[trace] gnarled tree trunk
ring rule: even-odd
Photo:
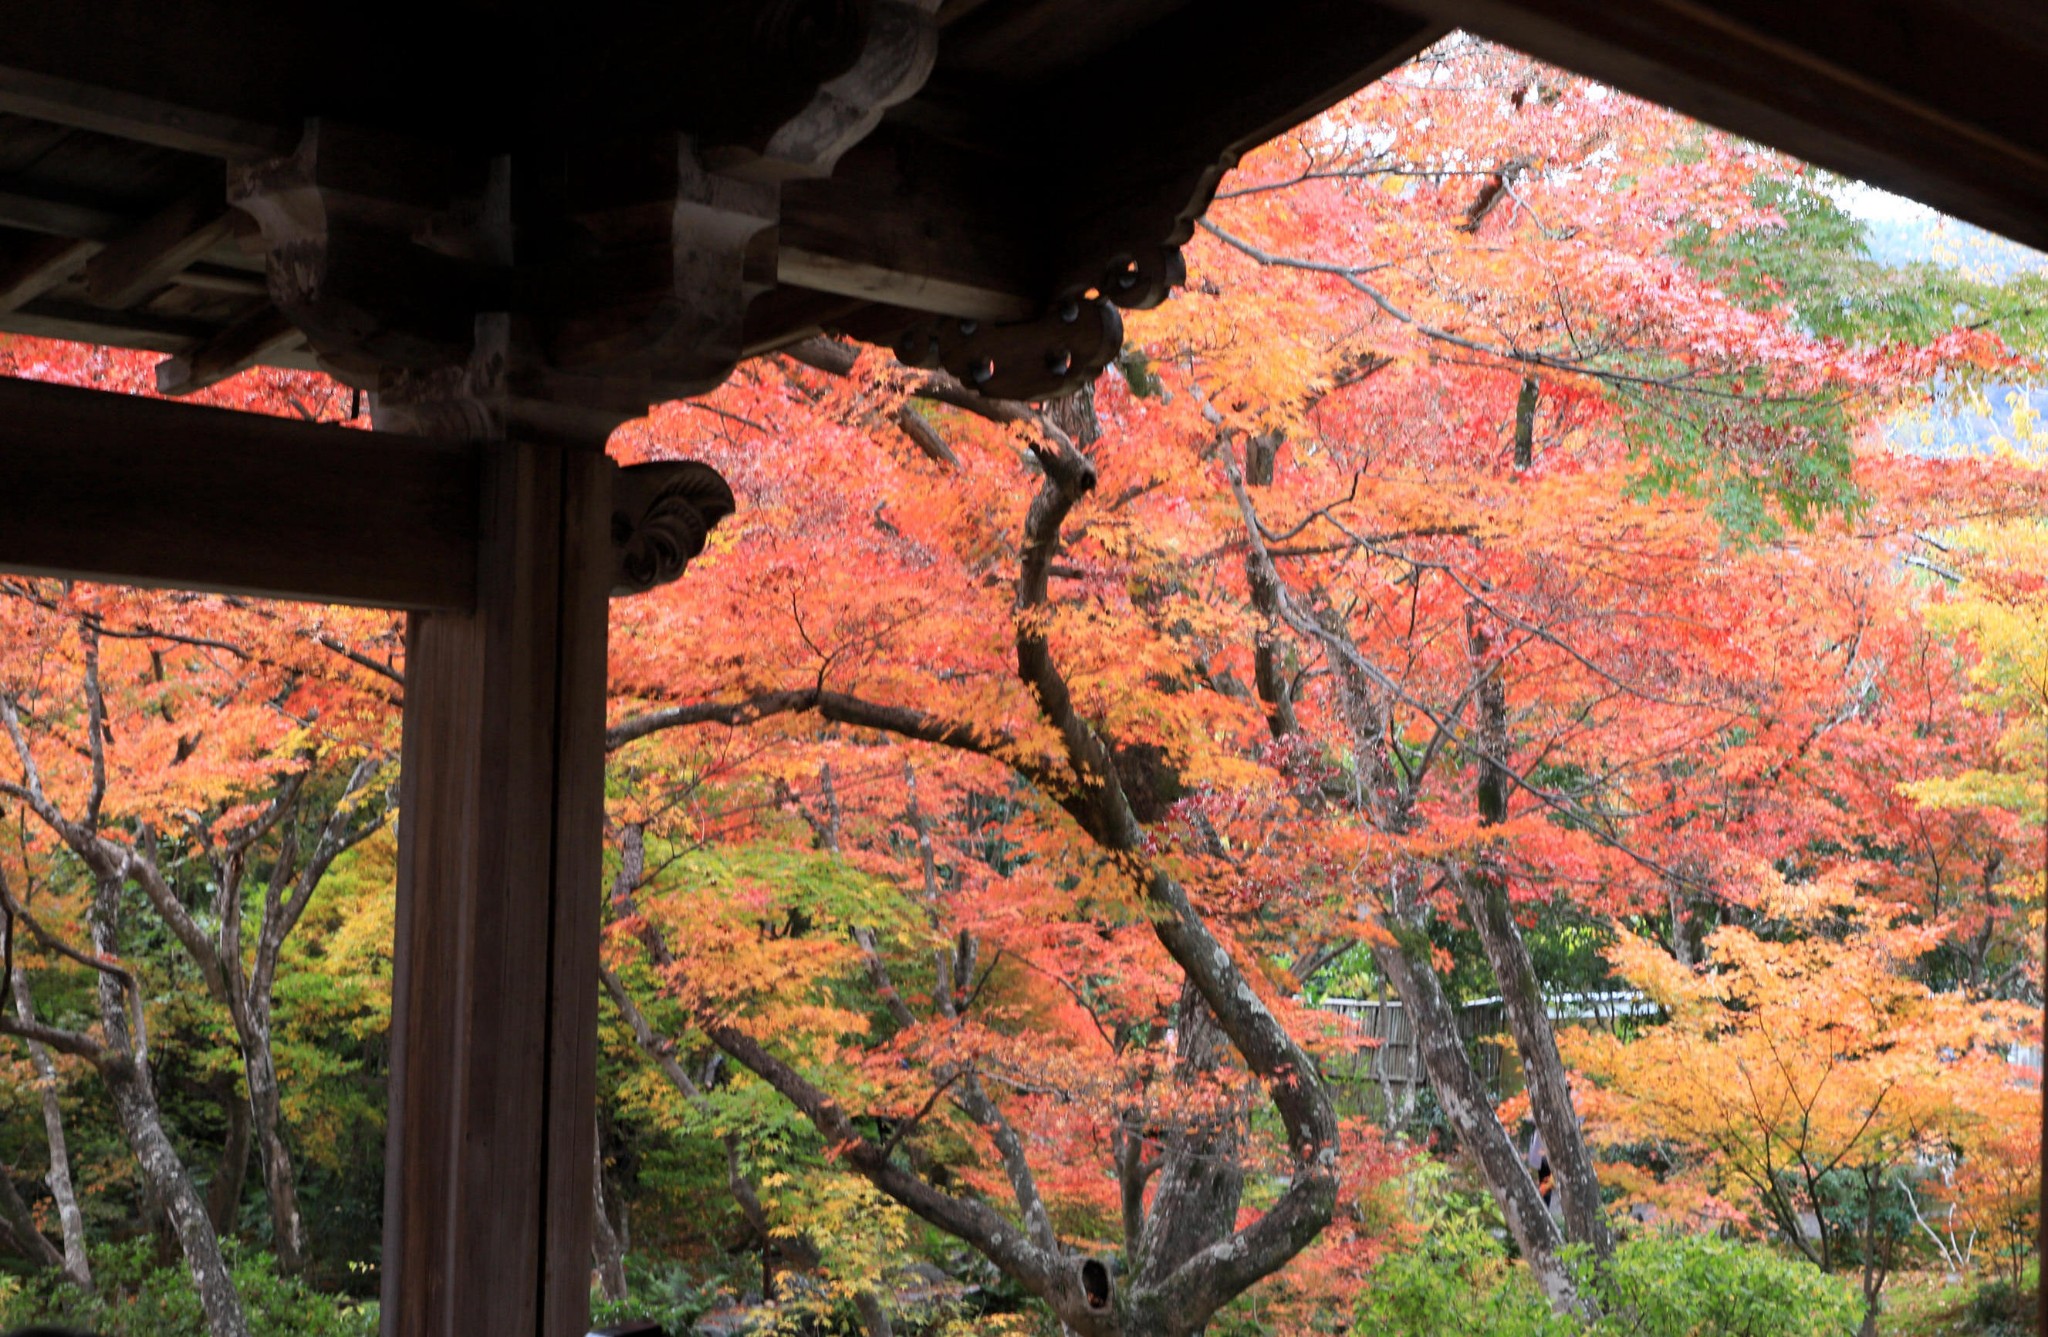
[[[981,399],[948,378],[929,377],[916,392],[1004,423],[1024,426],[1043,477],[1027,513],[1014,601],[1016,672],[1057,741],[1058,761],[1043,760],[966,722],[936,718],[913,707],[879,705],[819,687],[741,703],[680,706],[612,727],[613,745],[687,723],[744,724],[772,713],[816,710],[830,718],[999,759],[1066,812],[1149,903],[1152,931],[1228,1048],[1224,1055],[1258,1082],[1287,1135],[1288,1187],[1258,1219],[1242,1227],[1221,1218],[1241,1187],[1235,1178],[1196,1174],[1195,1156],[1232,1147],[1221,1127],[1198,1131],[1181,1145],[1188,1158],[1168,1198],[1185,1204],[1182,1227],[1138,1225],[1139,1255],[1120,1270],[1107,1259],[1077,1254],[1036,1224],[1044,1212],[1022,1158],[1002,1149],[1015,1131],[974,1095],[970,1073],[957,1080],[961,1106],[988,1130],[1003,1157],[1025,1228],[978,1198],[944,1192],[855,1124],[848,1111],[755,1036],[710,1008],[698,1008],[697,1022],[714,1044],[807,1116],[847,1167],[924,1220],[970,1245],[1018,1285],[1043,1301],[1066,1328],[1082,1337],[1194,1337],[1222,1306],[1283,1266],[1323,1231],[1336,1209],[1339,1126],[1329,1092],[1313,1062],[1266,1005],[1183,884],[1152,852],[1133,800],[1119,772],[1114,744],[1079,708],[1045,634],[1047,587],[1065,516],[1096,485],[1095,469],[1079,446],[1092,432],[1092,415],[1082,399],[1041,412],[1027,405]]]
[[[1576,1286],[1561,1256],[1564,1237],[1547,1209],[1523,1159],[1495,1114],[1491,1095],[1475,1071],[1433,965],[1424,912],[1415,902],[1416,869],[1400,866],[1377,904],[1366,911],[1386,932],[1389,942],[1373,949],[1377,966],[1403,1005],[1417,1055],[1460,1146],[1473,1158],[1542,1290],[1559,1309],[1579,1304]],[[1387,721],[1370,668],[1341,620],[1328,612],[1316,617],[1291,604],[1264,542],[1244,474],[1239,474],[1225,447],[1226,467],[1247,526],[1250,587],[1256,611],[1322,644],[1332,661],[1339,707],[1353,759],[1351,804],[1361,819],[1390,834],[1402,834],[1412,822],[1409,788],[1391,764],[1386,745]],[[1255,442],[1250,457],[1263,481],[1272,479],[1271,454]],[[1269,720],[1276,728],[1283,717],[1269,698]],[[1270,690],[1261,673],[1261,697]]]
[[[1202,1250],[1227,1238],[1234,1229],[1242,1200],[1245,1174],[1239,1110],[1199,1111],[1165,1136],[1156,1188],[1140,1234],[1137,1255],[1128,1265],[1165,1276]],[[1192,1085],[1218,1072],[1227,1061],[1229,1046],[1208,1007],[1192,986],[1184,983],[1176,1010],[1176,1068],[1179,1079]]]
[[[304,779],[296,780],[277,796],[269,817],[231,849],[223,870],[222,915],[218,939],[209,945],[202,935],[179,933],[231,1015],[242,1056],[256,1151],[271,1211],[272,1244],[281,1272],[296,1275],[305,1264],[305,1229],[296,1194],[296,1172],[284,1136],[280,1086],[273,1043],[274,983],[283,948],[335,859],[382,827],[385,815],[363,800],[384,767],[380,758],[366,757],[358,761],[318,830],[302,866],[295,822],[304,788]],[[244,966],[241,891],[243,861],[251,845],[275,821],[283,828],[263,897],[252,960]]]
[[[1494,1113],[1492,1098],[1472,1066],[1456,1026],[1456,1016],[1427,957],[1427,940],[1417,930],[1404,930],[1405,945],[1376,948],[1375,960],[1400,997],[1414,1034],[1417,1051],[1446,1118],[1463,1149],[1471,1156],[1502,1212],[1510,1232],[1544,1293],[1561,1309],[1577,1302],[1576,1287],[1561,1256],[1565,1239],[1541,1198],[1524,1160]]]
[[[59,1270],[63,1267],[63,1256],[36,1225],[32,1212],[14,1182],[12,1167],[0,1165],[0,1233],[15,1250],[38,1267]]]
[[[185,1258],[212,1337],[250,1337],[246,1318],[205,1203],[165,1131],[146,1056],[130,1026],[129,998],[123,981],[102,971],[97,982],[102,1025],[110,1052],[99,1068],[115,1107],[117,1119],[150,1193],[162,1204]],[[103,877],[95,897],[92,929],[95,949],[103,960],[118,959],[116,925],[121,882]]]
[[[92,1061],[113,1100],[118,1124],[140,1171],[145,1196],[162,1206],[186,1260],[212,1337],[248,1337],[248,1325],[203,1199],[165,1131],[148,1063],[140,984],[120,963],[120,899],[136,865],[154,868],[99,834],[106,791],[105,712],[99,682],[97,632],[88,624],[79,629],[85,652],[86,739],[93,775],[77,821],[67,817],[46,792],[15,701],[0,693],[0,724],[19,760],[23,780],[6,788],[69,846],[93,873],[94,891],[88,914],[90,950],[68,943],[46,929],[0,880],[0,902],[40,946],[96,973],[101,1032],[99,1037],[49,1026],[21,1013],[27,995],[17,994],[17,1015],[0,1017],[0,1029]]]
[[[206,1197],[208,1215],[217,1234],[230,1235],[236,1231],[251,1147],[251,1120],[248,1105],[237,1090],[231,1074],[224,1074],[198,1087],[213,1097],[221,1109],[227,1128],[214,1175],[208,1185]]]
[[[164,1130],[146,1064],[131,1058],[110,1060],[102,1069],[123,1134],[152,1193],[161,1202],[183,1253],[212,1337],[248,1337],[249,1329],[205,1204]]]
[[[625,1301],[629,1293],[625,1266],[626,1248],[623,1231],[616,1226],[608,1206],[604,1185],[604,1156],[601,1136],[593,1142],[593,1211],[594,1215],[593,1262],[600,1293],[605,1300],[615,1302]]]
[[[1477,867],[1453,871],[1452,878],[1495,977],[1511,1033],[1523,1064],[1534,1121],[1542,1137],[1560,1198],[1565,1235],[1605,1259],[1612,1249],[1591,1156],[1580,1124],[1534,964],[1512,910],[1501,869],[1483,856]],[[1475,629],[1469,634],[1477,680],[1475,698],[1481,756],[1475,798],[1482,824],[1492,826],[1507,820],[1509,778],[1506,763],[1510,746],[1505,688],[1499,664],[1489,660],[1486,637]],[[1476,628],[1479,609],[1467,615]]]
[[[85,1240],[82,1214],[79,1207],[69,1161],[68,1144],[59,1093],[58,1074],[50,1049],[39,1041],[29,1040],[27,1046],[37,1079],[49,1153],[49,1168],[45,1178],[57,1208],[62,1244],[62,1269],[69,1280],[83,1291],[91,1292],[94,1285]],[[34,1021],[33,999],[26,972],[17,964],[12,977],[16,1017],[27,1024]]]

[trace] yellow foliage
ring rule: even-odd
[[[1936,629],[1961,637],[1974,647],[1978,659],[1970,674],[1977,691],[1973,703],[2002,722],[1997,766],[1907,786],[1907,792],[1924,803],[1941,807],[1987,806],[2009,810],[2039,828],[2048,812],[2048,521],[2035,519],[1966,525],[1943,539],[1951,548],[1947,562],[1961,578],[1956,590],[1928,611]]]
[[[1712,1215],[1716,1200],[1736,1201],[1782,1233],[1796,1237],[1810,1182],[1833,1171],[1881,1178],[1920,1155],[1961,1147],[1970,1156],[2001,1157],[1996,1141],[2039,1098],[2032,1071],[2008,1064],[2004,1047],[2038,1035],[2038,1020],[2026,1008],[1929,990],[1913,973],[1914,963],[1935,944],[1930,929],[1900,923],[1897,908],[1857,896],[1847,874],[1795,884],[1766,871],[1759,878],[1757,930],[1725,926],[1708,937],[1708,963],[1689,968],[1646,939],[1624,933],[1610,953],[1618,972],[1668,1010],[1669,1020],[1631,1041],[1576,1031],[1560,1038],[1568,1060],[1598,1085],[1583,1098],[1591,1136],[1612,1145],[1655,1140],[1680,1153],[1686,1168],[1664,1182],[1624,1184],[1629,1196],[1671,1213],[1681,1201]]]

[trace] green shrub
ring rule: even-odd
[[[149,1238],[95,1248],[92,1257],[97,1293],[87,1295],[51,1273],[10,1284],[0,1295],[0,1330],[37,1323],[71,1326],[108,1337],[208,1337],[203,1314],[188,1271],[181,1262],[169,1267],[157,1267]],[[378,1327],[377,1305],[315,1291],[300,1281],[279,1277],[271,1256],[227,1245],[229,1262],[253,1337],[375,1337]]]
[[[1525,1267],[1509,1259],[1506,1248],[1486,1227],[1480,1209],[1450,1204],[1431,1211],[1422,1240],[1377,1267],[1356,1310],[1355,1337],[1435,1337],[1450,1332],[1466,1337],[1850,1337],[1858,1328],[1862,1304],[1852,1284],[1762,1246],[1703,1236],[1643,1234],[1620,1245],[1609,1267],[1597,1273],[1580,1258],[1575,1265],[1582,1293],[1598,1311],[1592,1320],[1558,1314],[1546,1301]]]
[[[1855,1287],[1844,1278],[1824,1274],[1806,1262],[1785,1257],[1767,1246],[1700,1235],[1644,1234],[1620,1245],[1608,1271],[1590,1286],[1604,1314],[1593,1330],[1600,1337],[1827,1337],[1846,1337],[1858,1330],[1863,1306]]]
[[[671,1337],[684,1337],[700,1317],[713,1308],[729,1285],[723,1274],[701,1275],[686,1264],[667,1260],[649,1260],[630,1254],[627,1261],[628,1298],[621,1301],[607,1301],[592,1293],[592,1321],[594,1326],[639,1321],[654,1321]]]
[[[1512,1261],[1488,1222],[1490,1203],[1447,1192],[1438,1176],[1424,1175],[1417,1178],[1422,1233],[1416,1245],[1388,1257],[1374,1270],[1356,1310],[1355,1337],[1434,1337],[1452,1332],[1467,1337],[1570,1337],[1578,1326],[1553,1310],[1521,1265]]]
[[[1962,1318],[1967,1331],[1990,1337],[2027,1337],[2035,1330],[2035,1318],[2039,1300],[2035,1291],[2021,1289],[2005,1279],[1991,1279],[1974,1288],[1963,1308]]]

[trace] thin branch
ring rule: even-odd
[[[1276,254],[1228,231],[1204,217],[1196,224],[1240,252],[1265,265],[1331,274],[1370,300],[1382,313],[1430,339],[1502,362],[1527,367],[1540,367],[1568,375],[1723,400],[1753,402],[1757,397],[1695,383],[1688,376],[1656,377],[1595,364],[1588,360],[1562,357],[1539,350],[1494,345],[1462,336],[1428,323],[1394,302],[1383,292],[1358,276],[1380,266],[1341,266]]]
[[[377,675],[403,688],[406,682],[404,674],[389,664],[366,655],[324,632],[314,638],[320,646]]]
[[[0,870],[0,908],[6,915],[8,963],[7,986],[11,991],[14,979],[12,961],[14,924],[21,923],[42,947],[77,963],[117,977],[133,1006],[139,1035],[141,1024],[141,1000],[134,976],[120,966],[91,957],[48,931],[14,896],[4,874]],[[0,1010],[0,1031],[30,1040],[99,1065],[105,1057],[104,1048],[87,1035],[45,1025],[26,1015],[10,1015]]]

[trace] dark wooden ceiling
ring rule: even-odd
[[[761,352],[824,327],[889,340],[920,314],[996,322],[1037,317],[1057,295],[1110,282],[1138,288],[1124,305],[1155,301],[1174,277],[1173,256],[1233,156],[1356,89],[1458,24],[2042,246],[2048,244],[2048,124],[2036,86],[2048,61],[2048,11],[2029,0],[1632,0],[1393,0],[941,0],[931,76],[822,177],[782,181],[770,272],[746,311],[743,352]],[[606,0],[324,7],[258,1],[0,0],[0,329],[177,353],[164,386],[192,390],[253,361],[310,366],[301,334],[269,301],[262,236],[224,189],[229,166],[291,153],[311,116],[368,128],[437,150],[538,163],[513,188],[545,195],[552,177],[649,131],[683,131],[702,144],[751,146],[851,61],[879,0]]]
[[[226,206],[224,165],[289,153],[313,116],[475,152],[571,163],[650,130],[681,130],[706,143],[748,143],[804,102],[819,81],[846,66],[871,5],[862,0],[755,0],[719,4],[649,0],[451,5],[424,19],[418,7],[376,2],[339,11],[258,0],[191,0],[174,8],[133,0],[11,1],[0,15],[0,329],[184,354],[164,387],[193,390],[250,361],[310,365],[292,326],[267,306],[263,241],[247,216]],[[776,288],[753,301],[746,322],[746,351],[761,351],[828,325],[883,339],[918,312],[997,321],[1038,315],[1058,287],[1091,284],[1107,257],[1177,246],[1231,153],[1296,123],[1406,57],[1436,35],[1428,20],[1342,0],[1271,0],[1250,24],[1237,0],[943,0],[932,76],[826,178],[784,185]]]

